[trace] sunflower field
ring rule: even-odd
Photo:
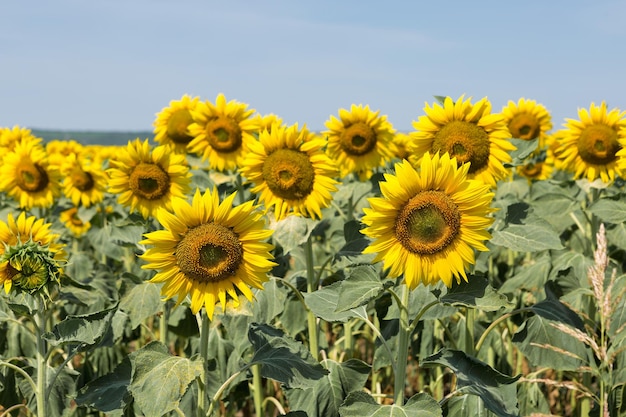
[[[548,110],[536,101],[522,98],[494,112],[490,100],[436,96],[412,122],[413,131],[398,133],[386,116],[366,105],[354,105],[328,117],[324,131],[314,132],[302,124],[287,125],[276,114],[260,115],[247,104],[218,95],[215,102],[185,95],[156,113],[153,137],[133,140],[124,146],[83,145],[73,140],[44,141],[22,126],[0,129],[0,416],[136,416],[323,417],[626,416],[626,191],[626,111],[592,103],[555,130]]]

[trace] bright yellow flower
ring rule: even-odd
[[[170,101],[169,106],[162,109],[157,115],[154,126],[155,141],[162,145],[170,145],[177,153],[187,153],[187,146],[193,138],[188,129],[189,125],[193,123],[192,112],[196,107],[199,101],[199,97],[191,97],[185,93],[180,100],[174,100]]]
[[[91,227],[91,223],[88,221],[84,221],[78,216],[78,207],[73,207],[69,209],[62,211],[59,216],[60,220],[72,234],[75,237],[80,237],[89,231]]]
[[[534,100],[529,100],[524,98],[520,98],[517,103],[509,101],[507,105],[503,107],[502,112],[505,122],[509,130],[511,137],[520,139],[529,140],[538,139],[538,148],[543,149],[546,145],[546,140],[549,132],[552,128],[551,115],[543,105],[539,104]]]
[[[107,187],[108,178],[105,172],[99,165],[91,163],[78,157],[73,153],[64,158],[64,162],[60,167],[60,171],[63,178],[63,191],[66,197],[71,200],[73,205],[77,206],[81,205],[85,207],[89,207],[102,201]]]

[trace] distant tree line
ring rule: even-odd
[[[147,138],[152,139],[154,134],[150,131],[115,132],[105,131],[64,131],[42,130],[33,129],[32,133],[36,136],[41,138],[46,142],[53,140],[74,140],[85,145],[122,145],[127,144],[129,140],[133,140],[137,138],[143,140]]]

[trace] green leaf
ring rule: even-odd
[[[131,382],[132,365],[129,357],[125,357],[116,367],[111,373],[102,376],[88,383],[80,389],[75,399],[77,404],[92,407],[103,412],[109,412],[123,409],[127,402],[129,393],[128,388]]]
[[[548,251],[533,257],[520,265],[515,266],[517,273],[511,277],[507,279],[499,289],[500,292],[507,294],[515,294],[520,290],[527,290],[533,293],[539,292],[544,286],[548,278],[548,275],[552,266],[552,259]]]
[[[272,238],[282,247],[285,254],[304,244],[315,227],[318,222],[314,220],[305,217],[294,215],[289,215],[284,219],[269,225],[274,231]]]
[[[40,305],[34,295],[24,292],[17,292],[13,291],[7,296],[6,303],[13,312],[18,315],[27,315],[32,316],[40,309]]]
[[[285,290],[278,286],[276,280],[271,280],[263,284],[264,289],[262,290],[255,291],[256,302],[252,305],[254,320],[258,322],[269,323],[277,317],[284,311],[287,295]]]
[[[530,309],[535,313],[547,319],[564,323],[579,330],[583,331],[585,330],[584,323],[580,316],[559,300],[550,289],[551,285],[547,282],[546,287],[546,299],[531,306]]]
[[[339,298],[341,301],[341,305],[338,305],[334,312],[342,312],[368,304],[373,299],[377,297],[384,290],[384,286],[376,270],[373,266],[359,266],[354,268],[341,284],[339,291]],[[386,281],[391,285],[392,281]]]
[[[363,224],[357,220],[352,220],[345,223],[343,231],[344,231],[345,245],[338,250],[335,256],[336,260],[343,257],[352,257],[361,255],[363,250],[370,244],[370,240],[364,235],[360,231]]]
[[[626,202],[622,201],[612,200],[605,198],[597,200],[588,209],[591,213],[597,216],[602,221],[607,223],[620,224],[626,221]]]
[[[82,345],[80,350],[95,345],[101,341],[110,328],[112,319],[119,306],[115,305],[113,307],[94,313],[84,315],[70,316],[56,325],[51,331],[42,336],[49,341],[51,345],[56,346],[67,343],[78,344]]]
[[[410,291],[409,298],[409,317],[416,317],[424,307],[439,299],[435,294],[444,290],[445,286],[442,282],[431,286],[419,285],[414,289]],[[422,320],[438,319],[451,316],[457,312],[457,308],[439,302],[428,309],[422,316]],[[385,316],[385,320],[399,319],[400,315],[400,311],[395,299],[394,299]]]
[[[551,249],[563,249],[559,235],[551,228],[536,224],[518,225],[513,224],[508,226],[502,230],[493,232],[491,242],[492,244],[502,246],[516,251],[525,252],[534,252]]]
[[[394,405],[382,405],[377,403],[373,397],[362,391],[356,391],[349,394],[343,405],[340,408],[340,417],[439,417],[443,416],[441,408],[436,400],[426,394],[422,393],[417,394],[410,398],[404,406]]]
[[[328,359],[322,362],[323,366],[329,371],[328,375],[317,380],[311,388],[303,389],[293,389],[286,392],[291,410],[303,410],[310,416],[339,417],[339,408],[350,392],[362,390],[369,376],[370,367],[364,362],[353,358],[341,363]]]
[[[249,364],[260,364],[262,376],[273,379],[282,383],[289,388],[304,388],[312,386],[315,380],[318,380],[328,373],[311,355],[303,345],[287,336],[282,331],[267,324],[251,323],[248,336],[255,353]]]
[[[128,314],[132,328],[137,328],[146,318],[153,316],[162,310],[162,303],[160,297],[160,291],[159,286],[149,282],[145,282],[135,286],[123,296],[120,302],[120,309]]]
[[[457,378],[457,389],[458,393],[477,395],[482,399],[486,407],[500,417],[515,417],[519,416],[516,381],[522,376],[511,377],[501,373],[483,362],[460,351],[447,349],[443,349],[423,360],[419,365],[424,366],[443,365],[449,367],[455,374]]]
[[[504,295],[497,292],[494,288],[490,286],[487,278],[482,276],[468,276],[468,282],[462,281],[459,285],[455,282],[445,295],[440,297],[440,301],[445,304],[475,308],[486,311],[493,311],[504,310],[513,308],[513,304],[509,302],[508,298]]]
[[[70,407],[71,397],[75,396],[76,380],[79,376],[78,372],[65,366],[59,373],[54,381],[54,384],[50,390],[47,405],[47,412],[43,414],[47,417],[58,417],[67,416],[67,411]],[[27,406],[29,410],[36,411],[36,396],[31,386],[23,376],[16,374],[16,379],[18,382],[20,392],[27,401]],[[46,365],[46,383],[43,385],[49,388],[53,382],[52,379],[56,373],[56,369]],[[34,368],[28,368],[27,371],[36,383],[37,382],[36,371]]]
[[[337,312],[339,308],[340,293],[342,282],[336,282],[330,285],[313,292],[303,294],[307,305],[313,312],[317,316],[328,322],[345,322],[351,318],[356,317],[367,317],[365,306],[362,306],[345,311]]]
[[[581,284],[587,284],[587,273],[590,267],[594,264],[593,260],[581,253],[573,251],[566,251],[553,258],[552,263],[552,269],[548,278],[558,281],[562,271],[565,271],[571,268],[574,275],[578,279]]]
[[[152,342],[136,352],[132,358],[134,366],[132,381],[129,388],[135,401],[146,417],[160,417],[176,408],[190,383],[200,376],[203,369],[202,360],[194,360],[170,355],[168,348],[159,342]]]
[[[507,140],[514,145],[516,149],[510,152],[512,162],[502,164],[507,167],[517,166],[524,164],[526,159],[537,147],[538,143],[538,139],[527,140],[523,139],[511,138]]]

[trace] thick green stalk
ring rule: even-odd
[[[202,311],[198,314],[201,314],[200,345],[200,356],[203,362],[203,370],[202,375],[198,383],[198,402],[197,417],[205,417],[207,414],[207,400],[206,383],[208,379],[208,347],[210,327],[210,320],[205,312]]]
[[[406,379],[406,371],[408,359],[408,349],[410,333],[408,313],[408,306],[410,290],[406,285],[403,285],[401,298],[399,326],[398,343],[396,368],[394,378],[394,385],[395,405],[400,406],[404,405],[404,395]]]
[[[472,356],[475,354],[474,347],[474,337],[475,333],[474,329],[475,321],[475,315],[476,311],[471,308],[466,308],[466,335],[465,354]]]
[[[46,323],[45,314],[44,303],[40,303],[40,308],[34,316],[35,322],[37,329],[37,350],[36,354],[37,372],[37,377],[36,381],[37,385],[37,389],[35,393],[36,397],[37,411],[37,417],[47,417],[46,389],[47,369],[47,352],[46,343],[42,336],[46,332],[45,321]]]
[[[314,268],[315,266],[313,253],[312,240],[310,234],[304,246],[306,266],[307,270],[307,291],[310,295],[316,288],[315,277],[315,272]],[[307,318],[309,337],[309,348],[312,356],[317,360],[319,352],[318,343],[318,333],[317,320],[315,315],[310,309],[307,313]]]
[[[263,417],[264,413],[263,406],[263,392],[261,372],[260,368],[261,364],[256,364],[251,367],[251,369],[253,376],[253,396],[255,407],[256,417]]]

